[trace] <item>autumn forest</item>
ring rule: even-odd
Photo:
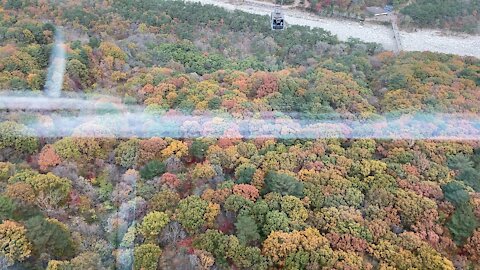
[[[237,130],[228,128],[215,138],[200,134],[185,137],[195,125],[206,131],[218,129],[221,124],[213,121],[206,125],[190,122],[180,127],[183,133],[177,136],[139,136],[117,137],[108,129],[109,117],[138,107],[145,114],[167,118],[182,115],[227,115],[232,119],[269,118],[287,119],[293,115],[301,119],[320,120],[326,117],[353,120],[377,119],[385,114],[436,113],[476,116],[480,113],[480,59],[428,52],[402,52],[396,55],[376,44],[353,39],[343,42],[323,29],[291,26],[284,31],[271,31],[268,17],[228,11],[212,6],[166,0],[63,0],[0,0],[0,90],[20,96],[43,95],[56,32],[62,30],[65,37],[66,65],[62,88],[62,96],[89,98],[97,101],[92,110],[103,117],[102,123],[89,122],[72,128],[52,120],[61,117],[88,117],[82,110],[56,109],[47,112],[29,108],[5,109],[8,101],[0,94],[0,269],[38,269],[59,270],[94,269],[350,269],[480,269],[480,140],[428,140],[372,138],[357,139],[345,138],[245,137]],[[65,136],[47,136],[31,128],[34,124],[46,129],[61,130]],[[175,127],[175,121],[145,124]],[[459,122],[457,133],[480,126],[465,127]]]

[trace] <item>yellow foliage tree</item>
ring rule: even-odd
[[[164,149],[161,152],[163,158],[167,158],[173,155],[174,155],[179,158],[186,156],[188,153],[188,149],[187,145],[183,142],[177,140],[171,139],[167,139],[167,142],[169,142],[169,145]]]
[[[23,182],[19,182],[7,186],[5,193],[8,197],[20,203],[25,205],[29,205],[34,204],[35,200],[35,194],[33,188],[28,184]]]
[[[46,270],[62,270],[70,268],[71,266],[70,262],[68,261],[50,260],[48,263]]]
[[[262,190],[264,186],[264,184],[265,172],[260,169],[257,169],[254,174],[252,178],[252,185],[256,187],[258,190]]]
[[[211,268],[215,262],[215,260],[212,254],[209,252],[202,250],[195,250],[194,254],[198,257],[200,265],[200,269],[203,270],[207,270]]]
[[[111,42],[102,42],[99,48],[105,57],[111,57],[115,59],[119,59],[125,61],[127,57],[126,53],[120,48],[115,44]]]
[[[329,243],[327,239],[321,235],[317,229],[310,227],[302,231],[296,231],[289,233],[278,231],[271,232],[265,241],[264,241],[262,250],[263,254],[272,260],[276,265],[280,267],[284,266],[286,258],[291,254],[298,252],[298,251],[313,252],[318,249],[329,249]]]
[[[204,215],[204,219],[208,228],[214,228],[215,224],[216,218],[220,212],[220,205],[216,203],[209,202],[208,206]]]
[[[197,164],[196,165],[192,172],[192,176],[193,180],[202,179],[210,179],[216,176],[216,173],[214,169],[209,162],[206,162]]]
[[[12,221],[6,220],[0,226],[0,254],[4,256],[10,264],[20,261],[22,261],[29,257],[31,253],[31,245],[26,236],[26,230],[22,225]]]

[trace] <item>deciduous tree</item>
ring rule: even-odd
[[[143,219],[142,223],[138,226],[138,231],[149,241],[155,242],[156,239],[160,233],[163,228],[167,225],[170,220],[167,214],[163,212],[154,211],[147,214]]]
[[[120,143],[120,144],[115,150],[115,160],[117,164],[121,166],[126,168],[130,168],[136,165],[138,160],[139,150],[139,140],[134,138],[127,141]]]
[[[134,270],[156,270],[157,268],[158,261],[162,253],[161,249],[157,245],[151,244],[142,244],[142,245],[135,247],[134,254]]]
[[[177,158],[181,158],[187,155],[188,153],[188,149],[187,145],[183,142],[176,140],[171,139],[166,141],[170,144],[164,149],[161,152],[163,158],[167,158],[173,155],[177,157]]]
[[[259,192],[255,186],[246,184],[240,184],[238,185],[234,185],[233,188],[233,193],[237,195],[241,196],[248,200],[255,202],[256,200],[259,196]]]
[[[6,182],[15,172],[15,167],[12,163],[6,162],[0,162],[0,182]]]
[[[22,153],[31,154],[38,150],[38,139],[35,138],[33,133],[26,126],[10,121],[0,122],[0,149],[7,148],[12,148]]]
[[[174,212],[177,205],[180,200],[180,196],[175,192],[171,190],[165,189],[154,195],[149,202],[149,209],[154,210],[152,211],[157,211],[169,213],[169,214]]]
[[[161,151],[167,146],[167,142],[164,140],[160,138],[156,137],[152,137],[152,138],[145,140],[140,140],[139,143],[139,154],[138,161],[140,164],[144,164],[151,160],[155,159],[159,159],[163,156],[161,156]]]
[[[26,236],[26,229],[21,224],[8,220],[4,220],[0,225],[0,245],[1,249],[0,254],[6,257],[9,263],[12,264],[16,262],[23,261],[28,258],[31,254],[31,245],[29,241]]]
[[[54,147],[51,145],[47,145],[42,148],[42,149],[39,155],[38,162],[39,166],[42,171],[46,171],[49,167],[58,165],[61,161],[60,157],[59,157],[55,151]]]
[[[202,163],[197,163],[194,168],[192,172],[192,177],[194,181],[204,179],[210,179],[216,176],[216,172],[212,166],[209,162],[206,162]]]
[[[44,209],[49,210],[54,209],[61,206],[65,203],[68,198],[69,193],[71,189],[71,182],[65,178],[61,178],[51,173],[45,174],[39,174],[31,178],[26,178],[26,183],[31,185],[35,194],[35,201],[38,206]]]
[[[273,261],[273,263],[279,267],[285,266],[285,261],[288,256],[299,251],[313,252],[324,249],[329,250],[328,240],[322,236],[320,234],[315,228],[308,228],[302,231],[295,231],[291,233],[285,232],[271,232],[263,244],[262,250],[263,254]]]
[[[192,195],[180,201],[176,210],[175,219],[179,221],[188,231],[192,233],[196,231],[205,224],[204,216],[207,210],[208,202],[195,195]]]
[[[5,190],[5,195],[21,204],[29,206],[33,205],[35,201],[36,196],[34,191],[31,185],[28,184],[23,182],[19,182],[12,184],[8,185],[6,191]]]
[[[464,246],[465,251],[469,254],[471,260],[476,262],[480,262],[480,231],[478,228],[467,241],[467,242]]]
[[[215,227],[215,223],[216,219],[220,212],[220,205],[215,203],[209,202],[208,205],[207,209],[205,213],[204,217],[207,227],[211,228]]]

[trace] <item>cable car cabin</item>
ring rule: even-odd
[[[284,30],[285,28],[285,20],[283,14],[280,10],[276,10],[271,13],[271,24],[272,30]]]

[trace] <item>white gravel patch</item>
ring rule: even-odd
[[[352,21],[321,17],[303,11],[283,9],[287,24],[322,28],[337,36],[340,40],[345,41],[350,37],[357,38],[367,42],[375,42],[383,45],[386,50],[394,50],[396,47],[392,27],[366,22],[363,23]],[[429,51],[461,55],[464,56],[474,56],[480,59],[480,35],[447,35],[435,30],[423,29],[416,32],[410,32],[400,31],[400,35],[402,40],[403,49],[407,51]],[[188,2],[199,2],[203,4],[210,4],[224,8],[228,10],[239,10],[254,14],[263,15],[269,15],[272,10],[272,5],[270,4],[249,0],[235,5],[226,0],[185,0]]]

